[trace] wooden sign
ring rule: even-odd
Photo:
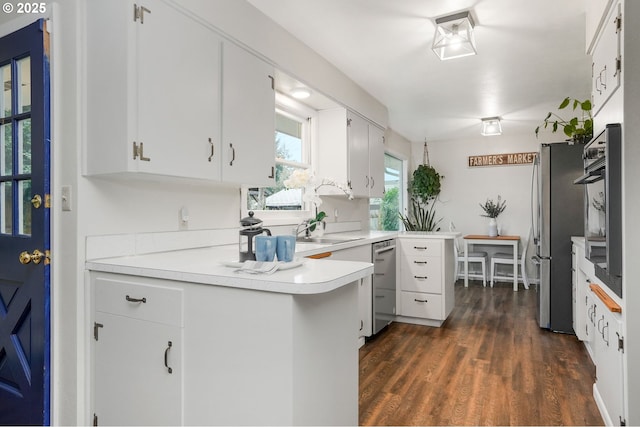
[[[471,167],[499,166],[518,165],[529,164],[533,163],[535,157],[538,152],[524,152],[520,153],[516,153],[496,154],[484,155],[468,156],[468,166]]]

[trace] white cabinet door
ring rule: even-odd
[[[130,1],[118,2],[99,1],[87,3],[87,114],[86,171],[87,175],[129,172],[139,172],[195,178],[220,179],[220,161],[216,159],[220,152],[220,38],[210,30],[161,1],[136,4]],[[132,19],[135,8],[142,14],[136,20]]]
[[[351,112],[348,112],[348,125],[347,129],[348,133],[349,179],[349,183],[355,197],[368,197],[370,181],[369,174],[369,147],[368,122],[361,117]]]
[[[384,130],[374,125],[369,124],[368,129],[369,172],[369,197],[376,197],[380,198],[384,196],[385,184],[385,169],[384,158],[385,154],[384,147]]]
[[[600,29],[605,16],[612,1],[613,0],[586,0],[586,39],[586,50],[587,54],[591,53],[597,35]]]
[[[134,84],[137,88],[138,110],[138,143],[144,143],[144,155],[150,161],[139,161],[139,170],[158,174],[209,179],[220,179],[220,52],[221,40],[210,30],[163,3],[157,1],[147,5],[152,12],[144,15],[144,24],[137,26],[137,60],[138,68]]]
[[[318,170],[318,176],[332,179],[348,184],[352,190],[354,197],[382,197],[384,193],[384,130],[369,122],[362,117],[343,108],[319,111],[319,150],[317,154]],[[318,190],[320,194],[343,194],[333,187],[324,187]]]
[[[596,389],[602,400],[606,409],[605,419],[608,415],[613,425],[621,425],[621,419],[624,420],[623,394],[624,390],[623,357],[622,350],[619,346],[619,340],[622,336],[622,324],[607,308],[598,297],[594,296],[597,312],[594,345],[596,372]],[[606,418],[604,422],[608,424]]]
[[[182,330],[178,327],[96,311],[95,316],[97,340],[94,341],[94,414],[99,425],[183,425],[182,378]]]
[[[274,72],[273,67],[232,43],[225,43],[223,47],[223,103],[222,112],[223,181],[241,183],[258,186],[271,186],[275,184],[275,111]]]
[[[621,68],[620,41],[621,31],[619,26],[621,21],[620,3],[613,6],[604,23],[601,34],[595,45],[592,58],[592,101],[593,115],[595,116],[607,102],[620,85],[621,81]]]
[[[358,309],[360,321],[360,337],[368,337],[372,335],[373,327],[372,298],[373,298],[372,283],[372,279],[370,275],[360,280],[358,291],[358,295],[359,305]],[[338,260],[364,262],[372,262],[371,245],[363,245],[332,252],[330,260]]]

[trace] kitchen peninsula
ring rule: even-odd
[[[258,275],[240,272],[220,261],[222,248],[212,247],[87,261],[88,281],[90,287],[93,343],[92,349],[95,417],[100,424],[250,425],[358,425],[358,336],[357,281],[373,273],[370,263],[306,259],[301,266],[267,275]]]

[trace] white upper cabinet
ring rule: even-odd
[[[223,107],[222,111],[223,180],[233,182],[239,182],[259,186],[271,186],[275,184],[275,107],[274,68],[246,51],[230,43],[224,43],[223,48]]]
[[[225,40],[210,29],[162,1],[137,4],[127,1],[92,1],[87,4],[87,114],[86,175],[118,174],[130,172],[201,179],[251,185],[273,185],[275,161],[275,94],[273,88],[273,67],[234,44]]]
[[[587,54],[591,53],[598,33],[602,26],[605,14],[612,2],[612,0],[585,0],[586,6],[586,50]]]
[[[220,179],[220,60],[221,40],[215,33],[160,1],[137,5],[132,2],[120,2],[97,1],[87,3],[87,118],[86,171],[87,175],[132,172],[210,179]]]
[[[382,197],[384,190],[384,131],[360,116],[343,108],[319,111],[319,131],[318,176],[348,183],[355,197]],[[333,187],[323,187],[318,191],[327,194],[341,194]]]
[[[369,124],[369,197],[383,197],[385,188],[384,187],[385,168],[384,161],[385,156],[384,145],[384,130],[376,126]]]
[[[592,94],[593,114],[596,115],[620,86],[621,82],[621,63],[622,59],[620,50],[622,17],[619,3],[616,3],[608,13],[603,25],[602,31],[597,39],[593,52],[592,59]]]

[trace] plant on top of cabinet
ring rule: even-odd
[[[444,177],[437,172],[434,167],[428,164],[426,142],[425,143],[425,164],[420,165],[413,173],[409,188],[412,206],[411,212],[406,216],[399,214],[402,221],[407,231],[440,231],[438,225],[443,218],[435,220],[435,203],[441,189],[441,181]]]
[[[561,127],[565,135],[575,142],[583,143],[589,141],[593,135],[592,105],[590,100],[580,101],[567,96],[561,103],[558,108],[560,110],[564,109],[571,104],[574,111],[579,107],[581,112],[580,117],[574,117],[568,120],[564,119],[555,113],[549,111],[542,124],[535,128],[536,137],[538,137],[541,126],[545,129],[551,124],[553,134]]]

